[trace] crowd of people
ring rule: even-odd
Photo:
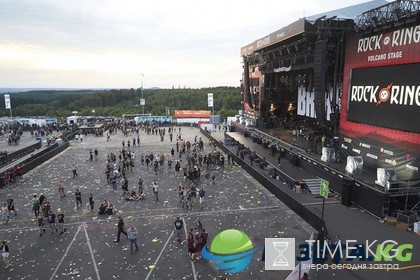
[[[123,141],[118,151],[109,151],[105,159],[105,174],[107,183],[117,194],[121,188],[123,198],[127,201],[139,201],[147,199],[148,193],[155,202],[159,202],[160,187],[158,181],[160,175],[166,173],[173,174],[179,181],[178,193],[180,208],[190,209],[196,204],[203,205],[206,192],[215,184],[216,174],[219,169],[223,170],[225,163],[225,155],[215,148],[213,144],[209,145],[209,149],[204,150],[204,143],[200,136],[190,140],[184,139],[181,128],[161,128],[151,125],[140,128],[134,127],[130,129],[125,125],[124,130],[119,126],[112,128],[115,134],[120,128],[129,139]],[[61,235],[66,232],[64,209],[53,206],[50,200],[42,193],[32,195],[31,202],[31,211],[36,222],[37,232],[41,237],[47,233],[51,235],[56,233]],[[138,231],[133,225],[129,229],[125,228],[122,214],[105,198],[98,207],[98,215],[118,215],[117,237],[116,242],[120,242],[120,234],[128,235],[132,254],[138,250],[137,239]],[[206,242],[208,236],[199,222],[195,234],[191,229],[185,239],[192,259],[199,259],[201,250]],[[144,130],[145,137],[156,136],[163,140],[168,135],[167,141],[173,143],[170,151],[149,151],[140,149],[140,136],[135,132],[139,131]],[[16,214],[13,201],[11,197],[2,209],[3,223],[7,224]],[[156,177],[149,183],[145,183],[142,179],[149,176],[138,176],[137,188],[130,186],[128,179],[133,177],[140,167],[141,175],[148,173]],[[82,200],[84,196],[79,188],[73,192],[76,211],[84,209]],[[59,199],[66,199],[69,193],[65,188],[63,180],[57,180],[57,190]],[[87,162],[95,163],[100,162],[98,149],[93,148],[89,150]],[[91,192],[88,199],[87,210],[95,214],[95,203]],[[70,163],[72,178],[77,181],[79,175],[76,164]],[[75,140],[79,143],[84,143],[82,134]],[[228,162],[231,163],[228,155]]]
[[[21,178],[22,174],[23,173],[22,168],[20,165],[16,165],[15,167],[5,171],[3,174],[2,178],[4,186],[9,186],[9,185],[14,183]]]
[[[35,218],[37,225],[37,231],[41,238],[46,232],[47,227],[52,235],[58,231],[61,236],[66,230],[64,223],[64,218],[65,216],[62,211],[61,208],[57,208],[55,212],[51,204],[50,200],[41,192],[38,197],[37,193],[33,195],[32,201],[32,212]]]

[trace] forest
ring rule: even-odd
[[[139,114],[143,111],[140,105],[140,99],[142,95],[142,88],[137,89],[82,90],[35,90],[26,92],[10,93],[10,96],[13,116],[25,117],[46,116],[53,118],[63,119],[71,115],[73,111],[77,111],[79,115],[84,115],[109,116],[120,117],[124,114]],[[238,114],[238,110],[241,109],[241,96],[239,87],[211,87],[213,88],[187,89],[144,89],[143,95],[145,100],[144,113],[159,116],[166,115],[168,111],[172,115],[174,110],[211,110],[207,105],[207,93],[213,93],[214,103],[214,113],[219,114],[222,120],[229,116],[233,116]],[[10,116],[10,111],[3,106],[0,110],[1,116]]]

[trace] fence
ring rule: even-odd
[[[229,153],[237,164],[238,164],[268,190],[284,203],[288,207],[297,214],[309,224],[314,228],[320,232],[325,230],[325,224],[323,220],[318,215],[314,213],[304,206],[298,201],[292,197],[275,184],[277,182],[273,179],[269,179],[266,175],[259,172],[259,171],[252,167],[239,157],[236,155],[224,145],[213,137],[208,133],[202,129],[199,130],[203,133],[206,137],[210,139],[225,153]],[[281,172],[279,169],[275,171],[287,182],[294,184],[295,180],[286,174]]]

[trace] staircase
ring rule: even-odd
[[[320,189],[321,179],[319,178],[315,178],[317,179],[303,179],[302,181],[305,183],[309,190],[312,195],[316,197],[320,197]],[[330,188],[329,192],[329,196],[332,196],[333,194]]]

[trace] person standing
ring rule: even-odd
[[[141,162],[141,166],[144,167],[144,165],[145,157],[143,153],[142,152],[140,158]]]
[[[76,206],[78,210],[80,205],[81,208],[82,206],[82,200],[81,193],[78,188],[77,190],[76,188],[75,196],[76,202]]]
[[[334,241],[334,245],[335,249],[333,259],[332,261],[334,264],[338,264],[340,262],[341,258],[340,254],[337,252],[341,252],[339,251],[342,250],[342,243],[341,236],[338,234],[336,234],[336,240]]]
[[[179,160],[176,160],[175,169],[176,174],[178,175],[180,171],[180,164]]]
[[[75,165],[73,164],[72,168],[73,178],[77,177],[78,176],[77,171],[77,169]]]
[[[117,177],[115,174],[111,179],[112,188],[114,191],[117,190]]]
[[[199,231],[197,231],[195,237],[195,252],[196,258],[198,261],[201,257],[202,245],[202,239],[201,232]]]
[[[66,228],[64,226],[64,215],[61,211],[61,209],[58,209],[57,219],[58,223],[58,230],[60,231],[60,235],[62,235],[65,231],[66,233]]]
[[[44,218],[42,214],[39,214],[37,218],[38,230],[40,238],[44,232],[45,234],[44,222]]]
[[[204,202],[205,192],[204,186],[200,189],[199,194],[199,203],[202,204]]]
[[[9,211],[6,203],[3,203],[2,212],[2,216],[3,224],[7,225],[9,221]]]
[[[194,240],[193,229],[191,228],[188,232],[187,240],[187,244],[189,256],[191,261],[193,261],[195,257],[195,249]]]
[[[120,182],[121,187],[123,191],[123,195],[125,195],[128,191],[128,184],[129,184],[127,179],[124,175]]]
[[[54,232],[54,229],[57,233],[58,230],[56,226],[56,217],[55,213],[54,213],[50,210],[48,213],[48,221],[49,227],[51,230],[51,236]]]
[[[39,199],[36,194],[33,195],[32,204],[32,212],[34,212],[36,218],[39,214],[40,206],[40,202]]]
[[[182,235],[183,225],[183,221],[179,218],[181,217],[177,217],[174,223],[176,235],[176,239],[180,244],[182,241]]]
[[[7,200],[7,204],[9,211],[9,216],[12,215],[13,215],[13,219],[17,214],[15,208],[14,200],[9,196],[8,196]]]
[[[62,181],[60,180],[58,183],[58,191],[60,195],[61,198],[66,197],[64,189],[64,185]]]
[[[207,249],[208,239],[208,235],[205,229],[203,227],[201,235],[201,239],[202,249],[205,245]]]
[[[138,250],[138,246],[137,241],[138,231],[136,227],[131,226],[127,231],[127,235],[130,242],[130,246],[131,254],[134,254],[133,247],[137,248],[135,250],[136,253]]]
[[[159,200],[158,193],[159,195],[159,187],[156,181],[154,180],[152,185],[152,189],[155,196],[155,201],[158,202]]]
[[[128,237],[127,233],[124,228],[124,222],[123,218],[119,215],[118,216],[118,220],[119,218],[117,226],[118,227],[117,238],[117,239],[113,241],[116,242],[120,242],[120,237],[121,233],[122,233]]]
[[[144,190],[143,187],[143,183],[144,183],[141,177],[139,177],[138,184],[138,194],[141,195],[142,195]]]
[[[39,199],[39,203],[41,207],[44,205],[44,201],[47,201],[47,199],[42,192],[41,194],[40,192]]]
[[[4,263],[6,264],[5,268],[9,268],[11,265],[10,266],[9,255],[9,248],[6,240],[3,240],[1,246],[2,255]]]
[[[93,194],[90,194],[89,199],[89,203],[90,207],[92,213],[94,208],[94,203]]]

